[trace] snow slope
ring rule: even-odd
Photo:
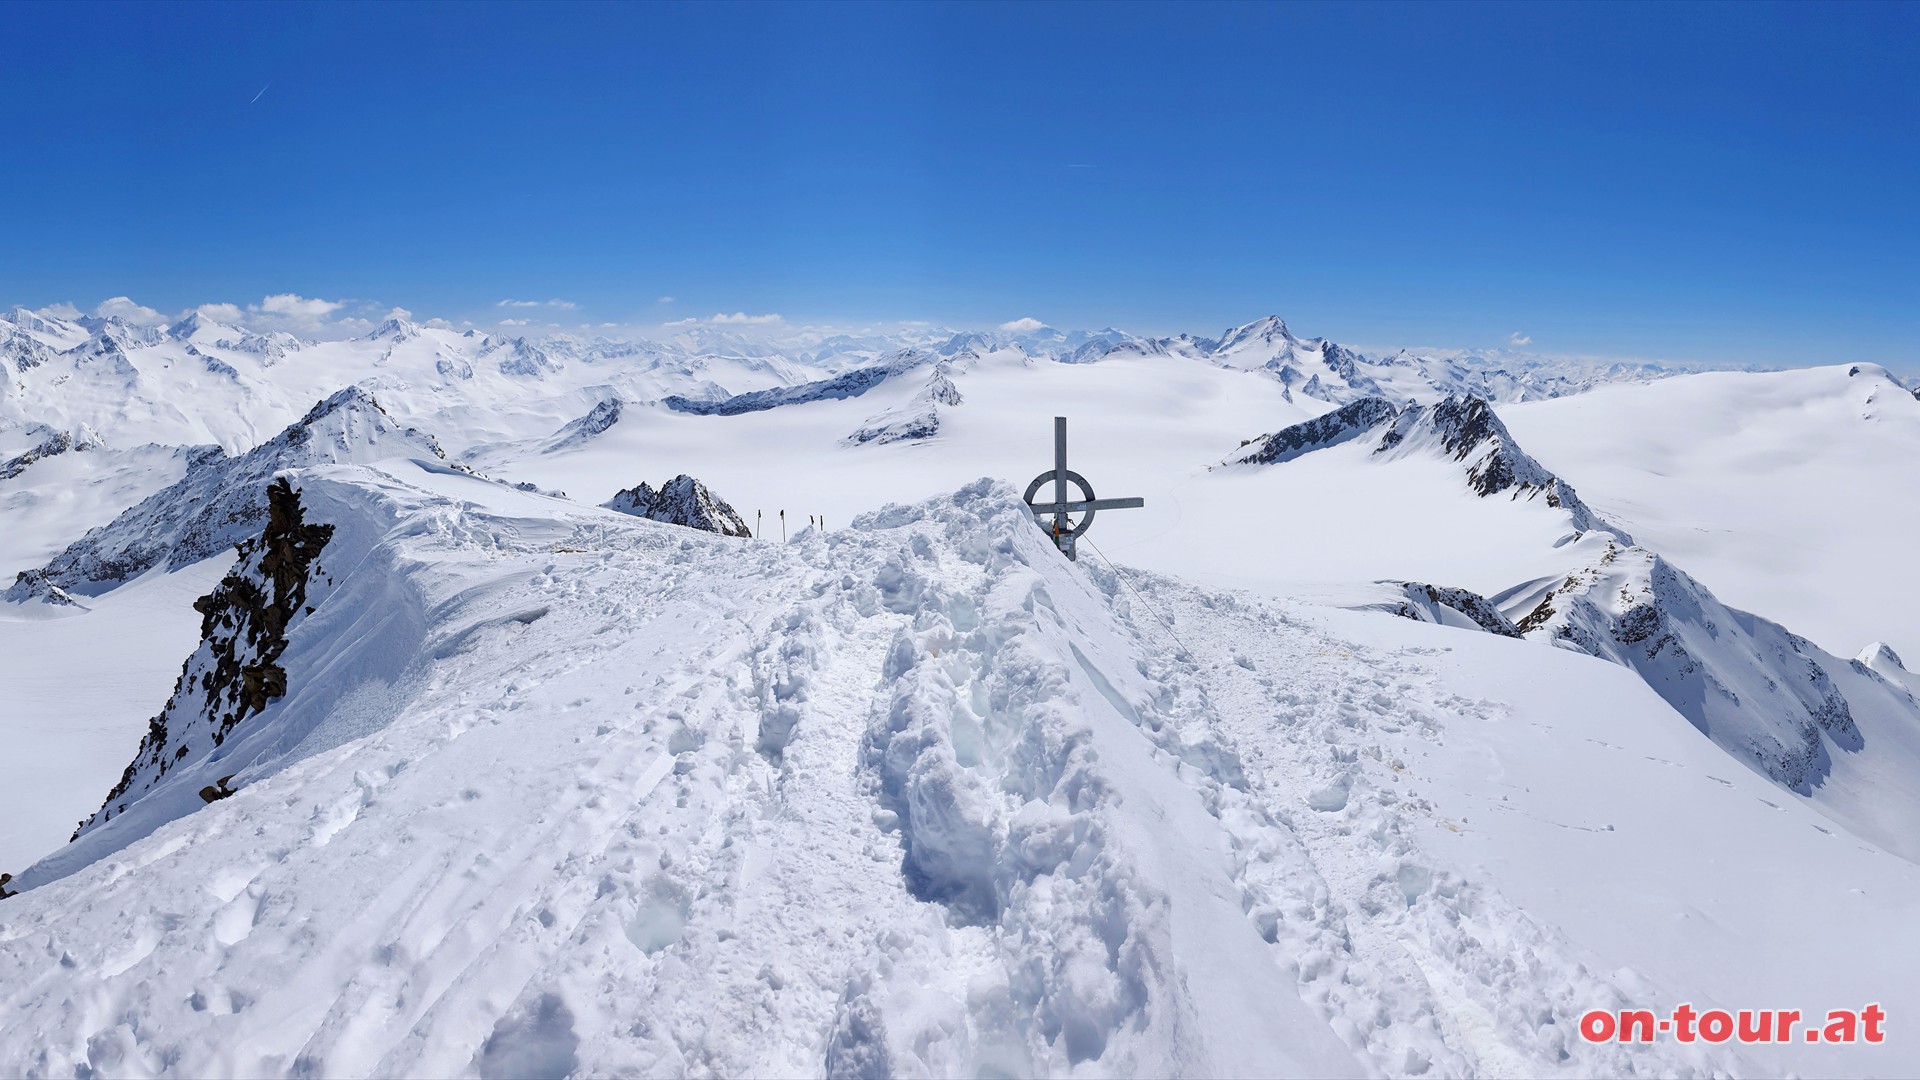
[[[1590,1073],[1898,1069],[1900,1048],[1737,1057],[1717,1049],[1590,1047],[1573,1034],[1578,1014],[1597,1005],[1879,998],[1897,1015],[1909,985],[1889,949],[1835,956],[1799,913],[1846,911],[1850,934],[1899,934],[1920,867],[1827,829],[1682,724],[1626,670],[1536,645],[1378,616],[1334,613],[1066,563],[1029,524],[1010,487],[985,483],[786,545],[710,536],[515,491],[421,461],[314,469],[295,478],[311,518],[336,525],[326,556],[344,569],[290,634],[289,693],[243,724],[226,760],[185,767],[113,820],[20,877],[28,891],[0,906],[1,1058],[28,1072],[387,1075],[1151,1073],[1156,1075]],[[229,769],[236,794],[207,805],[176,796]],[[1675,820],[1712,841],[1707,859],[1673,841]],[[1463,670],[1495,696],[1461,695]]]
[[[1766,614],[1841,656],[1852,656],[1870,641],[1885,640],[1906,656],[1920,652],[1920,580],[1908,572],[1920,519],[1920,403],[1875,365],[1859,364],[1771,373],[1702,373],[1640,386],[1605,387],[1574,398],[1501,407],[1501,416],[1520,440],[1546,465],[1576,480],[1583,495],[1606,516],[1711,585],[1730,604]]]
[[[150,718],[164,700],[198,636],[199,618],[191,604],[223,576],[229,560],[217,557],[174,573],[155,572],[89,603],[84,614],[68,607],[48,610],[0,604],[0,684],[6,688],[0,714],[4,718],[7,751],[0,754],[0,791],[5,793],[5,813],[0,815],[0,868],[14,872],[63,845],[79,821],[98,808],[103,795],[128,765]]]

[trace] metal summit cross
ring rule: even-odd
[[[1090,484],[1079,474],[1067,468],[1066,417],[1054,417],[1054,469],[1035,478],[1028,486],[1024,498],[1037,524],[1049,533],[1060,550],[1071,560],[1077,560],[1076,540],[1089,529],[1097,510],[1144,507],[1143,498],[1096,499]],[[1051,502],[1035,502],[1035,496],[1050,479],[1054,486],[1054,496]],[[1070,483],[1077,486],[1084,495],[1083,500],[1071,501],[1067,498],[1067,487]],[[1077,524],[1071,520],[1069,514],[1083,514]]]

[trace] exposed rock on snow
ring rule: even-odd
[[[897,375],[933,361],[933,355],[922,351],[906,350],[887,358],[879,365],[857,368],[827,379],[737,394],[718,401],[698,400],[679,395],[671,395],[662,399],[662,404],[673,410],[698,415],[732,415],[818,401],[843,399],[862,395]]]
[[[1516,625],[1522,633],[1631,667],[1674,708],[1737,759],[1803,795],[1829,772],[1829,748],[1853,752],[1863,745],[1846,700],[1819,660],[1832,660],[1806,640],[1763,618],[1723,606],[1706,588],[1653,552],[1610,544],[1600,562],[1575,572],[1549,590]]]
[[[938,433],[940,421],[939,410],[941,406],[958,406],[965,400],[951,379],[951,364],[943,360],[935,364],[925,386],[912,398],[901,405],[868,419],[861,429],[849,436],[846,441],[852,444],[881,444],[930,438]]]
[[[58,607],[83,606],[61,587],[51,581],[43,568],[18,572],[15,582],[3,596],[9,602],[18,603],[39,602]]]
[[[249,354],[258,357],[263,367],[269,367],[304,347],[306,343],[294,335],[281,331],[273,331],[264,333],[247,333],[232,339],[225,338],[215,341],[216,347]]]
[[[25,332],[10,330],[0,334],[0,366],[10,366],[15,370],[23,372],[51,361],[56,354],[53,350]]]
[[[620,420],[624,406],[622,399],[616,395],[599,402],[588,413],[557,430],[541,452],[550,453],[577,448],[610,429]]]
[[[78,826],[74,839],[118,816],[176,769],[198,763],[223,744],[235,727],[288,692],[288,675],[280,661],[288,643],[288,630],[313,609],[306,607],[309,577],[333,533],[332,525],[307,523],[299,495],[283,477],[266,487],[267,523],[261,535],[240,545],[240,560],[214,591],[193,605],[202,616],[200,646],[186,662],[166,707],[149,722],[149,730],[118,784],[109,792],[101,809]],[[232,794],[227,776],[210,787],[216,798]]]
[[[1405,600],[1389,609],[1395,614],[1419,621],[1459,626],[1466,625],[1501,636],[1520,638],[1523,634],[1498,608],[1485,597],[1466,589],[1436,586],[1420,582],[1393,582],[1404,594]]]
[[[549,350],[522,337],[503,342],[493,342],[486,354],[487,359],[496,363],[501,374],[525,378],[538,378],[559,370],[561,366]]]
[[[1398,408],[1383,398],[1366,396],[1325,414],[1260,437],[1243,441],[1240,448],[1252,448],[1227,459],[1226,463],[1259,465],[1283,463],[1310,452],[1347,441],[1373,432],[1398,415]]]
[[[37,461],[71,451],[84,451],[98,448],[103,445],[98,435],[84,427],[77,432],[58,432],[48,437],[38,445],[0,464],[0,480],[9,480],[18,476]]]
[[[1465,465],[1468,485],[1481,498],[1509,492],[1512,499],[1543,497],[1546,505],[1567,511],[1579,532],[1603,531],[1630,545],[1630,536],[1592,512],[1570,486],[1520,449],[1487,401],[1473,397],[1449,397],[1434,405],[1412,404],[1397,408],[1383,398],[1368,396],[1326,414],[1241,444],[1254,448],[1227,459],[1227,464],[1280,464],[1317,450],[1356,440],[1372,447],[1372,458],[1382,461],[1428,451]]]
[[[1622,531],[1598,518],[1578,497],[1568,485],[1520,449],[1488,403],[1480,398],[1448,398],[1434,406],[1413,405],[1405,408],[1380,437],[1374,452],[1383,457],[1416,452],[1435,443],[1448,458],[1465,464],[1470,487],[1482,498],[1511,491],[1510,499],[1541,497],[1550,506],[1568,511],[1577,530],[1613,532],[1624,544],[1633,542]]]
[[[750,537],[751,530],[733,507],[697,480],[682,473],[657,491],[645,483],[619,492],[602,506],[629,515],[733,537]]]
[[[185,477],[87,534],[54,557],[36,579],[82,595],[95,595],[162,563],[172,569],[200,561],[258,533],[269,514],[263,491],[279,470],[325,463],[370,461],[399,455],[444,460],[445,454],[431,435],[397,424],[367,391],[352,386],[315,405],[306,415],[273,438],[240,457],[228,458],[216,447],[201,448],[188,463]],[[23,600],[35,594],[35,585],[24,572],[5,595],[7,600]]]

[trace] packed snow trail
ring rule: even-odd
[[[1852,1070],[1844,1057],[1777,1062],[1688,1048],[1588,1046],[1574,1032],[1584,1009],[1708,999],[1738,1006],[1742,957],[1703,941],[1695,968],[1650,959],[1531,893],[1540,883],[1481,849],[1444,847],[1495,809],[1452,815],[1447,801],[1484,797],[1485,726],[1531,733],[1540,714],[1452,693],[1436,641],[1546,652],[1575,688],[1634,686],[1650,710],[1619,741],[1658,740],[1672,763],[1725,760],[1661,704],[1625,671],[1581,656],[1384,617],[1347,614],[1343,626],[1143,574],[1126,591],[1112,572],[1061,560],[1007,486],[986,483],[782,545],[708,535],[509,489],[427,461],[297,472],[309,520],[336,525],[310,615],[289,630],[287,695],[244,722],[224,760],[186,767],[115,818],[20,876],[25,892],[0,904],[0,1067],[27,1075],[1563,1075]],[[1789,839],[1783,857],[1820,868],[1797,897],[1813,913],[1859,882],[1861,926],[1896,926],[1916,868],[1850,840],[1817,852]],[[1739,843],[1805,810],[1748,808],[1765,783],[1725,767],[1694,787]],[[1819,989],[1893,993],[1897,976],[1876,970],[1829,979]],[[234,796],[201,806],[197,770],[235,770]],[[1138,610],[1162,606],[1193,654]],[[1424,644],[1355,644],[1376,631]],[[1736,930],[1759,909],[1716,913]],[[1568,813],[1522,800],[1514,813]]]
[[[342,578],[291,636],[288,695],[252,719],[236,796],[199,808],[160,787],[20,880],[31,888],[0,911],[7,1025],[0,1058],[33,1075],[269,1074],[444,1075],[920,1073],[1359,1073],[1361,1069],[1276,965],[1230,966],[1256,932],[1239,914],[1224,849],[1167,855],[1137,814],[1191,824],[1205,815],[1193,791],[1126,744],[1132,728],[1085,703],[1074,671],[1044,643],[1060,634],[1047,592],[1061,569],[1007,491],[982,484],[939,507],[784,546],[728,540],[570,507],[427,466],[393,466],[393,476],[349,466],[299,477],[310,518],[340,523],[327,556]],[[412,635],[345,633],[382,604],[424,613],[414,661],[366,687],[357,650],[391,651]],[[399,701],[345,743],[321,750],[345,700]],[[1218,1029],[1222,1009],[1250,1023]],[[1105,755],[1141,760],[1104,770]]]

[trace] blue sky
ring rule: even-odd
[[[1303,332],[1369,345],[1492,346],[1520,335],[1543,351],[1784,363],[1861,359],[1920,367],[1920,5],[1537,5],[836,6],[12,5],[0,89],[10,120],[0,181],[0,303],[92,305],[120,293],[163,311],[283,293],[401,305],[421,315],[492,320],[502,298],[567,299],[564,317],[642,324],[726,311],[817,321],[921,319],[974,326],[1033,315],[1055,325],[1207,332],[1274,312]]]

